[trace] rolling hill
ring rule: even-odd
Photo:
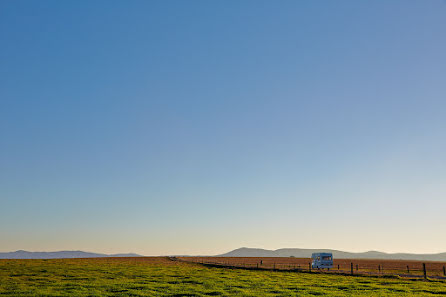
[[[408,260],[435,261],[446,261],[446,253],[428,254],[395,253],[387,253],[375,251],[362,252],[358,253],[327,249],[310,249],[288,248],[274,250],[270,250],[254,248],[240,248],[218,256],[221,257],[287,257],[310,258],[312,253],[319,252],[326,252],[333,253],[333,258],[344,259],[373,259]]]
[[[21,250],[13,252],[6,252],[0,253],[0,259],[52,259],[75,258],[87,258],[110,257],[140,257],[140,255],[135,254],[131,253],[127,254],[112,254],[110,255],[106,254],[94,253],[79,251],[67,251],[45,252],[32,252]]]

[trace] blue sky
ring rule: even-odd
[[[446,206],[446,114],[446,2],[438,0],[308,1],[4,1],[0,3],[0,233],[1,251],[78,249],[101,252],[135,252],[147,255],[174,254],[216,254],[243,246],[267,248],[297,247],[308,248],[333,248],[351,251],[378,250],[392,252],[445,252],[444,213]]]

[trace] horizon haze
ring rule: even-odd
[[[156,255],[167,257],[173,256],[180,257],[195,257],[199,256],[222,257],[256,257],[281,257],[304,258],[311,258],[312,253],[318,253],[323,252],[328,253],[332,253],[335,259],[369,259],[419,261],[446,261],[446,252],[430,254],[398,253],[386,253],[378,251],[357,252],[355,253],[344,251],[329,249],[313,249],[285,248],[274,250],[269,250],[257,248],[251,248],[243,247],[218,255]],[[125,257],[145,257],[145,256],[132,253],[106,254],[86,252],[87,251],[29,251],[19,250],[11,252],[0,252],[0,259],[58,259],[81,258]]]

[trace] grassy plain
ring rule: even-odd
[[[423,261],[403,260],[362,259],[334,259],[334,264],[331,272],[350,273],[351,269],[351,263],[353,263],[355,275],[363,273],[381,275],[385,274],[390,275],[410,275],[413,277],[423,277],[423,263],[426,263],[427,272],[427,276],[436,278],[445,276],[443,269],[446,265],[446,262]],[[182,260],[200,263],[209,263],[222,264],[228,266],[255,268],[289,270],[299,268],[307,271],[312,259],[306,258],[282,257],[180,257]]]
[[[446,283],[439,281],[417,281],[371,277],[356,277],[335,275],[269,271],[256,271],[237,269],[227,269],[206,267],[196,264],[172,261],[166,258],[102,258],[96,259],[32,260],[0,260],[0,296],[169,296],[173,297],[186,296],[346,296],[431,296],[446,295]]]

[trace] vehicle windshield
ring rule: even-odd
[[[324,256],[323,255],[322,260],[327,260],[325,261],[332,260],[332,257],[330,256]]]

